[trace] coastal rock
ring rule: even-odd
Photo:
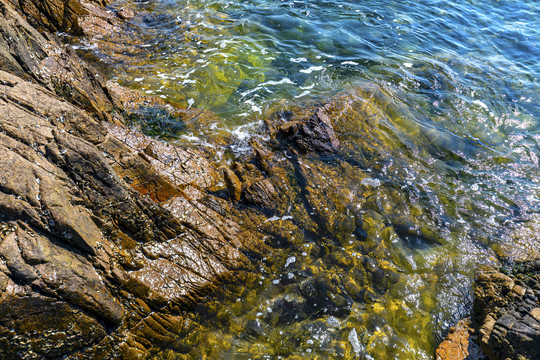
[[[454,326],[450,328],[449,333],[443,342],[438,347],[435,354],[435,360],[455,360],[478,359],[484,358],[480,349],[473,338],[474,331],[470,326],[470,319],[466,318],[461,320]]]
[[[325,108],[319,108],[313,114],[306,118],[297,120],[290,111],[277,112],[277,121],[272,122],[271,127],[277,126],[277,136],[282,139],[291,144],[301,153],[317,152],[320,153],[332,152],[336,150],[340,143],[335,133],[328,113]]]
[[[80,338],[80,342],[71,344],[69,348],[98,351],[113,338],[126,331],[125,315],[134,310],[130,298],[135,297],[144,304],[137,312],[142,320],[152,312],[178,317],[179,308],[196,302],[197,296],[212,288],[217,280],[228,276],[230,270],[248,265],[239,251],[247,235],[236,223],[204,205],[205,191],[216,183],[215,171],[206,160],[195,152],[169,148],[163,144],[109,124],[109,130],[83,111],[64,101],[40,85],[30,83],[4,72],[0,72],[0,148],[2,168],[12,170],[0,173],[0,206],[3,224],[8,228],[0,241],[0,256],[3,260],[1,303],[17,296],[34,299],[43,305],[65,304],[66,316],[79,316],[76,309],[84,310],[100,329],[96,334],[105,334],[99,341]],[[128,337],[137,349],[139,343],[136,333],[130,333]],[[43,330],[50,329],[44,321],[36,320]],[[31,345],[31,351],[38,352],[40,344]],[[169,337],[174,338],[173,329],[166,327]],[[17,348],[16,343],[9,343],[4,349]],[[142,349],[151,348],[151,343],[145,344]],[[94,343],[98,350],[88,349]],[[130,136],[139,140],[129,142]]]
[[[223,170],[225,183],[227,187],[230,196],[233,201],[238,202],[240,199],[242,191],[242,184],[238,177],[232,170],[228,168],[224,168]]]
[[[36,32],[8,3],[1,0],[0,8],[0,162],[4,171],[0,173],[0,357],[7,359],[23,358],[42,359],[68,355],[74,358],[144,358],[156,351],[154,344],[173,343],[183,331],[189,331],[184,311],[197,302],[220,281],[231,276],[233,270],[251,266],[241,250],[245,248],[255,254],[260,237],[238,225],[226,204],[208,194],[220,181],[217,171],[201,152],[177,148],[123,128],[121,115],[114,115],[117,104],[94,71],[73,53],[59,44],[52,34]],[[36,2],[34,10],[44,6],[54,6],[54,2]],[[33,2],[24,5],[30,13]],[[49,9],[57,14],[67,9]]]
[[[0,4],[0,69],[25,80],[39,84],[75,105],[96,115],[100,118],[112,120],[113,105],[107,89],[94,69],[79,59],[72,50],[61,45],[54,35],[45,32],[41,33],[31,26],[12,8],[2,0]]]
[[[493,360],[512,358],[513,359],[540,359],[540,262],[538,258],[528,262],[517,264],[511,273],[506,275],[493,269],[483,269],[476,275],[474,310],[476,318],[479,324],[479,342],[486,355]]]
[[[35,0],[23,1],[9,0],[13,7],[19,10],[28,20],[31,25],[39,30],[58,31],[81,32],[78,24],[80,15],[87,15],[88,13],[81,4],[79,0],[55,0],[43,1]]]

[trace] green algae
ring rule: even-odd
[[[170,129],[158,117],[144,125],[152,135],[172,131],[168,139],[175,139],[182,133],[197,137],[212,132],[208,142],[224,149],[223,163],[240,162],[260,166],[251,156],[233,149],[238,141],[231,133],[240,126],[265,119],[270,129],[281,113],[289,111],[294,122],[310,117],[317,107],[324,106],[331,115],[332,124],[341,142],[338,153],[298,155],[291,148],[262,144],[274,153],[262,170],[237,168],[243,179],[268,178],[278,191],[272,205],[250,203],[239,206],[239,215],[264,235],[275,251],[256,261],[258,272],[244,275],[215,296],[210,296],[190,314],[191,329],[168,350],[159,352],[155,359],[275,358],[292,359],[361,358],[431,359],[434,349],[448,327],[470,311],[472,274],[479,264],[492,263],[508,255],[508,249],[537,231],[538,220],[527,218],[527,205],[513,201],[534,192],[538,171],[532,139],[519,133],[536,127],[532,114],[475,99],[495,98],[492,90],[455,81],[456,71],[474,79],[484,76],[497,83],[496,74],[450,53],[430,53],[406,44],[407,55],[393,62],[370,54],[359,67],[331,62],[329,54],[354,55],[344,44],[354,44],[352,37],[341,41],[325,35],[318,35],[303,22],[285,23],[279,16],[266,18],[259,24],[249,21],[238,23],[238,14],[213,1],[208,5],[188,3],[179,17],[173,8],[161,21],[169,21],[181,35],[156,41],[153,27],[141,37],[131,37],[120,49],[110,48],[102,51],[114,53],[112,64],[130,63],[129,67],[111,67],[111,74],[120,84],[191,107],[215,110],[224,118]],[[279,52],[273,43],[278,36],[306,45],[300,53],[308,62]],[[135,20],[139,25],[149,21],[156,5],[146,4],[146,13]],[[535,244],[534,240],[524,243],[518,255],[526,254]],[[267,139],[267,130],[259,128],[248,135]],[[507,181],[525,190],[508,192]],[[260,84],[273,81],[281,82],[278,89]],[[275,29],[276,38],[270,37],[261,27]],[[317,103],[305,100],[322,93]],[[155,47],[154,56],[143,49],[147,46]],[[245,94],[255,94],[264,101],[255,101]],[[309,72],[311,67],[325,66],[325,70]],[[299,89],[312,91],[304,99]],[[291,91],[286,78],[298,87]],[[239,111],[250,112],[250,116],[238,116]],[[373,13],[369,21],[374,22],[378,15]],[[141,8],[129,0],[126,5]]]
[[[437,200],[414,193],[419,190],[406,183],[412,171],[425,171],[426,159],[433,158],[430,139],[416,124],[409,125],[410,109],[388,100],[388,94],[380,88],[367,87],[329,101],[324,107],[330,114],[341,142],[339,154],[328,159],[317,155],[294,157],[286,162],[278,153],[270,157],[265,171],[276,188],[287,189],[287,196],[275,204],[277,219],[269,221],[269,216],[261,212],[258,224],[261,233],[271,234],[267,241],[277,249],[260,261],[258,270],[216,297],[210,297],[197,309],[194,321],[201,325],[196,332],[181,340],[184,346],[191,349],[186,358],[260,358],[309,359],[370,357],[375,358],[430,359],[441,334],[441,324],[467,312],[471,301],[469,292],[475,262],[490,262],[491,253],[479,248],[458,231],[450,232],[440,225],[440,217],[456,216],[454,202],[444,198],[452,195],[442,190],[437,181],[420,182],[422,192],[432,191]],[[293,121],[313,112],[315,108],[289,108]],[[244,180],[261,175],[258,171],[236,166]],[[408,158],[410,149],[403,144],[414,136],[418,141],[414,148],[415,158]],[[353,330],[361,348],[355,347],[351,338]],[[278,179],[288,185],[279,188]]]

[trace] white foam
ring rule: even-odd
[[[295,98],[300,98],[309,94],[310,94],[310,91],[306,90],[307,91],[303,91],[300,95],[295,96]]]
[[[296,257],[294,256],[289,257],[286,261],[286,262],[284,266],[285,268],[289,266],[291,264],[295,262],[296,262]]]
[[[486,110],[488,110],[488,106],[486,104],[479,100],[475,100],[471,103],[478,105]]]
[[[361,182],[362,185],[376,187],[380,186],[380,184],[381,184],[379,179],[369,178],[364,178]]]
[[[359,63],[351,61],[345,61],[340,64],[342,65],[359,65]]]
[[[201,140],[197,137],[192,135],[184,135],[186,134],[180,136],[180,137],[189,141],[193,141],[193,142]]]
[[[408,68],[414,67],[413,66],[413,64],[411,63],[405,62],[407,63],[403,63],[404,66]]]
[[[276,81],[270,80],[266,82],[259,85],[259,86],[270,85],[277,85],[288,84],[295,85],[295,83],[288,78],[286,77],[278,81]]]
[[[302,73],[310,74],[314,71],[319,71],[323,70],[324,67],[322,66],[312,66],[307,69],[303,69],[299,71]]]
[[[290,61],[293,62],[298,63],[303,62],[307,62],[307,59],[303,57],[299,57],[301,58],[290,58]]]

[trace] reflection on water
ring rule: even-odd
[[[227,286],[218,299],[209,298],[200,308],[185,337],[176,344],[192,358],[268,358],[309,359],[316,358],[431,359],[436,345],[450,325],[470,311],[472,276],[478,265],[521,256],[539,248],[540,200],[540,138],[539,87],[540,29],[536,24],[540,6],[535,1],[420,1],[416,2],[372,1],[210,1],[165,0],[149,2],[119,0],[115,6],[128,6],[138,11],[126,31],[130,42],[122,43],[100,38],[91,51],[109,66],[109,76],[122,84],[188,107],[212,110],[220,116],[219,122],[174,128],[175,143],[202,143],[200,139],[228,135],[228,150],[241,158],[251,136],[267,137],[261,121],[282,108],[299,114],[314,103],[328,103],[342,147],[334,157],[310,157],[278,160],[303,198],[291,198],[289,210],[268,217],[268,226],[274,223],[282,230],[274,246],[284,248],[261,261],[259,274],[247,274],[246,286]],[[158,358],[178,358],[178,350],[161,352]]]

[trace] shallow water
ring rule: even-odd
[[[371,110],[362,120],[343,116],[335,128],[347,150],[338,160],[308,159],[309,166],[336,180],[330,198],[346,193],[344,210],[357,203],[361,210],[351,215],[362,219],[362,235],[342,226],[319,236],[291,228],[290,248],[261,263],[261,274],[251,278],[246,288],[231,287],[227,301],[209,299],[199,310],[198,329],[178,341],[195,358],[316,358],[432,359],[435,346],[451,325],[470,311],[473,271],[483,264],[496,263],[501,258],[517,258],[531,249],[538,251],[540,220],[540,106],[540,48],[539,3],[534,1],[402,1],[195,1],[167,0],[163,1],[119,1],[113,6],[125,6],[137,10],[127,34],[137,41],[121,44],[102,39],[93,44],[82,44],[103,62],[110,78],[124,85],[187,107],[211,110],[220,116],[214,123],[196,124],[167,136],[178,144],[204,144],[204,139],[227,135],[230,141],[226,150],[240,158],[249,148],[247,141],[251,136],[266,136],[260,121],[276,108],[302,106],[346,93]],[[305,287],[323,284],[327,295],[350,300],[351,288],[360,287],[365,294],[341,307],[330,301],[317,305]],[[421,229],[418,236],[397,232],[402,216]],[[375,160],[360,160],[366,142],[377,144]],[[295,223],[294,214],[279,214],[268,220]],[[178,355],[173,351],[158,355],[173,358]]]

